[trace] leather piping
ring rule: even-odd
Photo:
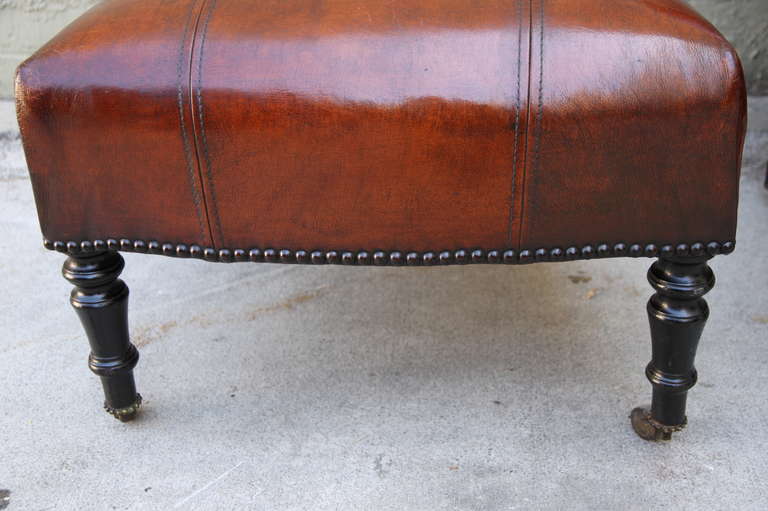
[[[192,107],[195,130],[195,141],[198,158],[200,175],[207,210],[209,229],[213,246],[215,247],[224,245],[223,231],[217,204],[212,167],[212,160],[209,149],[206,133],[204,104],[202,91],[203,81],[204,50],[210,21],[219,0],[204,0],[204,4],[199,21],[203,24],[196,32],[196,39],[191,60],[193,62],[197,61],[197,67],[190,65],[190,99]]]
[[[534,172],[538,171],[539,161],[539,153],[541,145],[541,138],[543,110],[543,76],[544,54],[544,8],[545,0],[539,0],[539,9],[538,62],[537,109],[535,119],[535,125],[533,129],[534,144],[533,151],[533,160]],[[517,247],[523,247],[525,212],[525,204],[528,174],[528,159],[530,141],[532,74],[534,55],[533,34],[534,4],[535,0],[530,1],[530,14],[531,24],[529,48],[528,98],[525,161],[523,168],[522,186],[520,202],[520,219],[519,236],[517,242]]]
[[[507,239],[507,244],[511,245],[513,234],[513,227],[515,219],[520,217],[516,212],[516,202],[515,200],[519,150],[520,146],[521,96],[522,37],[523,27],[523,2],[517,2],[518,31],[517,50],[517,69],[516,92],[515,114],[514,127],[514,141],[511,186],[509,204],[509,213]]]
[[[201,202],[205,210],[205,221],[209,242],[214,247],[222,245],[221,230],[221,222],[216,204],[216,196],[213,184],[213,177],[211,167],[211,159],[208,149],[208,143],[205,133],[202,87],[203,51],[208,30],[208,25],[216,5],[216,0],[200,0],[190,47],[187,80],[188,104],[191,120],[197,173],[196,177],[200,185]]]
[[[195,14],[195,7],[199,0],[190,0],[189,8],[179,49],[177,64],[177,103],[179,118],[180,134],[182,139],[186,166],[192,198],[199,225],[201,240],[211,243],[212,241],[204,195],[202,190],[199,172],[199,160],[196,154],[195,136],[190,137],[188,124],[194,125],[194,121],[187,122],[187,110],[184,99],[185,92],[189,94],[189,79],[185,85],[184,67],[188,44],[194,45],[200,11]],[[191,70],[191,61],[186,61],[187,66]],[[189,117],[192,118],[192,111],[189,109]],[[194,17],[194,27],[190,31]]]

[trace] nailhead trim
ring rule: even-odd
[[[426,266],[460,264],[526,264],[536,262],[552,262],[585,259],[619,257],[695,256],[729,254],[733,252],[735,245],[734,241],[669,245],[641,244],[630,244],[619,243],[612,246],[606,244],[548,248],[541,248],[534,250],[504,250],[460,249],[452,251],[427,252],[377,251],[337,251],[273,249],[216,249],[197,245],[175,244],[165,242],[109,238],[105,240],[69,242],[44,240],[45,248],[72,255],[81,255],[105,250],[156,254],[182,258],[201,259],[212,262],[261,262],[324,265]]]

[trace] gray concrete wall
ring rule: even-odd
[[[13,84],[15,69],[18,64],[89,7],[95,4],[99,0],[0,0],[0,98],[13,98]]]
[[[768,0],[689,0],[689,2],[714,24],[737,48],[741,57],[747,76],[750,93],[764,95],[768,94]]]
[[[12,97],[14,71],[19,62],[28,56],[74,18],[99,0],[0,0],[0,86],[0,97]],[[768,94],[768,0],[688,0],[720,29],[739,49],[748,77],[750,92],[754,94]]]

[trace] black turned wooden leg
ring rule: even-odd
[[[683,429],[686,424],[686,399],[688,390],[696,384],[697,376],[694,361],[699,340],[709,314],[708,304],[702,297],[712,289],[716,278],[707,263],[708,257],[693,258],[663,257],[653,264],[648,273],[648,280],[656,290],[647,305],[652,341],[652,359],[646,369],[646,375],[653,387],[651,408],[634,408],[631,417],[633,426],[638,435],[647,440],[670,440],[672,433]]]
[[[102,252],[68,258],[63,266],[62,272],[64,277],[75,286],[72,291],[70,300],[82,323],[90,343],[89,369],[101,378],[105,396],[104,408],[119,420],[126,422],[136,417],[142,398],[136,391],[133,372],[139,358],[138,350],[129,341],[127,314],[129,289],[118,277],[124,268],[124,259],[116,252]]]

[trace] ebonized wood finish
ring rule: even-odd
[[[139,358],[138,350],[130,343],[127,316],[129,290],[126,284],[118,278],[124,267],[124,261],[121,255],[115,252],[96,252],[91,254],[67,258],[62,269],[63,276],[74,285],[70,300],[81,321],[89,340],[91,351],[88,361],[89,369],[101,378],[105,396],[104,408],[119,420],[126,422],[134,419],[141,404],[141,397],[136,391],[133,372]]]
[[[652,359],[646,368],[646,375],[653,387],[651,408],[640,407],[633,410],[631,418],[634,429],[643,438],[649,440],[669,440],[673,432],[679,431],[686,426],[686,402],[688,390],[694,386],[697,380],[697,373],[694,364],[698,343],[709,315],[709,308],[703,296],[712,289],[715,283],[715,276],[707,263],[708,257],[703,256],[696,258],[677,257],[661,258],[650,267],[647,278],[656,291],[647,304],[652,342]]]
[[[697,245],[682,244],[633,250],[637,255],[660,256],[648,271],[648,280],[656,291],[647,304],[652,342],[652,359],[646,369],[646,374],[653,387],[652,406],[635,408],[631,415],[632,425],[638,435],[647,440],[670,440],[673,432],[682,430],[687,422],[685,413],[687,392],[696,382],[697,374],[693,364],[699,340],[709,314],[708,306],[703,296],[714,287],[715,277],[707,262],[715,253],[726,253],[733,250],[733,243]],[[63,276],[74,285],[71,301],[85,328],[91,347],[89,366],[93,372],[101,377],[105,394],[105,409],[121,421],[128,421],[136,417],[142,398],[136,391],[132,370],[138,362],[138,352],[129,340],[127,318],[128,288],[118,277],[124,268],[124,260],[117,250],[132,250],[178,256],[178,245],[110,240],[76,243],[46,242],[47,248],[72,253],[63,266]],[[346,254],[312,252],[302,261],[301,254],[264,250],[256,260],[261,262],[304,262],[318,264],[413,264],[407,254],[403,260],[395,253],[377,257],[378,252],[366,260]],[[490,252],[461,250],[447,255],[443,252],[435,258],[434,264],[456,264],[476,262],[522,263],[506,251],[501,252],[498,260]],[[242,255],[242,259],[200,249],[203,258],[210,260],[215,256],[222,261],[253,260],[254,249]],[[422,255],[415,264],[427,264]],[[553,260],[539,257],[530,262]],[[597,254],[609,254],[604,249]],[[576,254],[585,256],[583,249]]]

